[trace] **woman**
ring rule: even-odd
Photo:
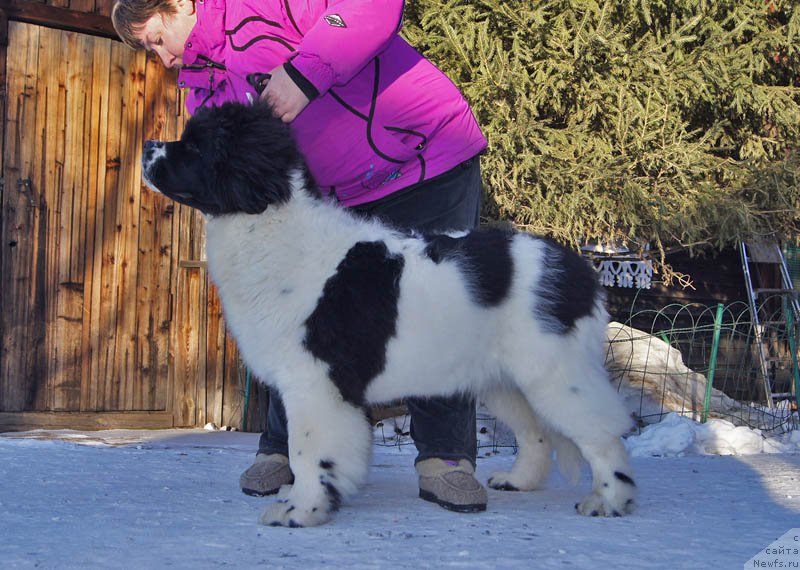
[[[187,107],[191,114],[198,108],[230,101],[251,102],[260,97],[270,103],[276,115],[288,124],[317,184],[345,207],[386,220],[394,225],[423,231],[465,229],[478,225],[481,187],[478,155],[487,145],[466,101],[448,78],[397,35],[402,23],[403,0],[331,0],[116,0],[112,14],[113,25],[126,44],[156,53],[167,68],[179,67],[178,86],[188,88]],[[474,400],[459,398],[407,401],[411,416],[411,434],[419,451],[415,464],[419,477],[420,497],[461,513],[486,509],[486,491],[474,478],[476,448]],[[288,459],[286,416],[278,396],[271,393],[266,432],[261,437],[256,462],[240,477],[243,492],[267,496],[293,480]]]

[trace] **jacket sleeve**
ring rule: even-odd
[[[295,54],[287,65],[287,70],[295,82],[304,78],[320,94],[327,92],[332,86],[345,84],[361,70],[366,64],[383,51],[396,36],[401,28],[404,0],[331,0],[327,2],[317,0],[289,1],[285,3],[288,18],[303,37]],[[298,72],[303,78],[297,78]]]

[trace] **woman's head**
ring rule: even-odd
[[[136,49],[143,48],[158,55],[167,68],[178,66],[182,63],[184,47],[190,33],[196,22],[196,14],[193,0],[115,0],[111,16],[114,27],[123,42]]]

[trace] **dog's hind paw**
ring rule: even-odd
[[[267,507],[260,517],[260,523],[269,526],[281,526],[293,528],[297,528],[321,525],[329,521],[331,517],[331,512],[327,505],[314,506],[307,508],[303,508],[296,506],[291,500],[280,500]]]

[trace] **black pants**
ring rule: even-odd
[[[481,182],[479,158],[473,157],[447,172],[422,183],[397,192],[380,200],[351,208],[351,210],[369,216],[378,217],[396,227],[428,231],[460,230],[478,227],[481,197]],[[411,420],[411,435],[419,452],[415,462],[434,457],[454,460],[467,459],[474,465],[477,451],[475,402],[473,398],[457,396],[447,398],[407,399]],[[276,391],[270,389],[270,403],[267,419],[267,429],[259,440],[259,454],[279,453],[288,456],[288,434],[284,407]]]

